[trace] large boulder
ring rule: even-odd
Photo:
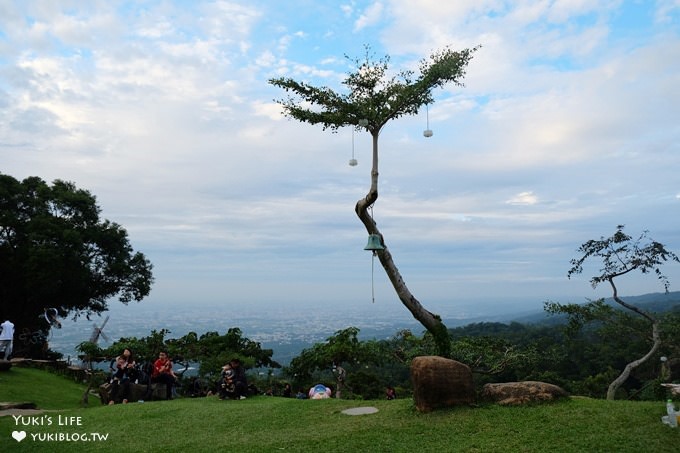
[[[471,369],[466,365],[457,361],[436,356],[422,356],[414,358],[411,365],[411,377],[413,385],[415,406],[420,412],[428,412],[438,408],[444,408],[459,405],[466,405],[474,403],[475,394]]]
[[[547,402],[566,397],[570,395],[566,391],[557,385],[536,381],[524,381],[520,382],[515,382],[484,384],[481,395],[482,399],[504,405],[519,405],[528,403]]]

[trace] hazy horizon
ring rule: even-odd
[[[241,328],[244,336],[274,349],[275,358],[289,360],[294,353],[317,342],[322,341],[337,331],[349,327],[359,327],[361,338],[380,336],[385,338],[394,334],[400,329],[407,327],[419,335],[426,330],[411,315],[401,303],[393,306],[370,302],[353,306],[310,306],[298,305],[292,308],[287,306],[272,306],[265,308],[251,305],[240,307],[233,304],[180,305],[146,304],[142,303],[126,306],[119,304],[100,316],[93,316],[90,321],[83,317],[75,322],[69,319],[62,319],[63,328],[51,331],[50,346],[55,351],[75,357],[75,348],[80,342],[88,340],[95,325],[100,327],[106,318],[110,317],[103,330],[108,339],[102,339],[100,345],[105,347],[122,337],[147,337],[153,330],[170,329],[166,338],[178,338],[192,331],[200,335],[212,330],[224,335],[230,327]],[[542,306],[527,305],[524,309],[517,309],[515,304],[503,304],[489,300],[485,302],[478,301],[467,304],[465,317],[459,312],[437,311],[437,304],[425,307],[441,316],[449,329],[473,322],[505,322],[526,316],[543,313]],[[563,303],[588,301],[558,300]],[[668,296],[677,296],[680,292],[673,292]]]

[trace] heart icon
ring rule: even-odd
[[[12,436],[17,442],[21,442],[26,436],[27,435],[25,431],[14,431],[12,432]]]

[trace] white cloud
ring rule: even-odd
[[[382,15],[384,10],[384,5],[380,2],[376,2],[369,5],[360,15],[355,22],[354,29],[355,32],[374,25],[380,21]]]
[[[354,10],[354,6],[353,2],[350,4],[344,4],[340,5],[340,8],[344,15],[349,17],[353,12]]]
[[[258,58],[255,61],[256,64],[263,67],[270,67],[275,63],[276,59],[275,55],[271,52],[271,51],[267,50],[263,52],[262,52]]]
[[[505,202],[508,204],[515,205],[535,205],[538,201],[538,197],[531,191],[525,191],[517,194]]]
[[[658,0],[655,2],[657,9],[655,15],[655,20],[660,23],[672,23],[673,19],[673,14],[677,15],[680,9],[680,0]]]
[[[177,32],[172,23],[165,18],[161,17],[155,19],[153,23],[148,25],[146,24],[141,25],[137,30],[137,34],[141,37],[146,38],[157,39],[171,36]]]
[[[255,114],[265,116],[272,120],[277,121],[283,119],[283,110],[281,106],[277,103],[272,102],[268,103],[256,102],[253,107]]]

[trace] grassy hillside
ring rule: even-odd
[[[505,407],[486,405],[475,408],[465,407],[425,414],[416,412],[411,401],[406,399],[393,401],[301,400],[259,396],[240,401],[220,401],[215,398],[189,399],[110,406],[102,406],[95,400],[89,408],[78,408],[82,387],[61,377],[35,370],[14,367],[11,371],[0,373],[0,401],[34,401],[43,409],[67,408],[32,418],[24,416],[19,423],[11,416],[0,417],[0,451],[140,451],[155,451],[312,452],[546,452],[636,452],[645,451],[676,452],[680,441],[680,429],[673,430],[659,422],[665,408],[662,402],[607,401],[577,398],[554,404],[524,407]],[[376,414],[357,416],[343,415],[342,410],[360,406],[372,406],[380,409]],[[107,436],[106,440],[66,441],[64,435],[92,438],[92,433]],[[12,438],[12,431],[26,431],[27,437],[20,443]],[[49,434],[53,440],[36,440]]]

